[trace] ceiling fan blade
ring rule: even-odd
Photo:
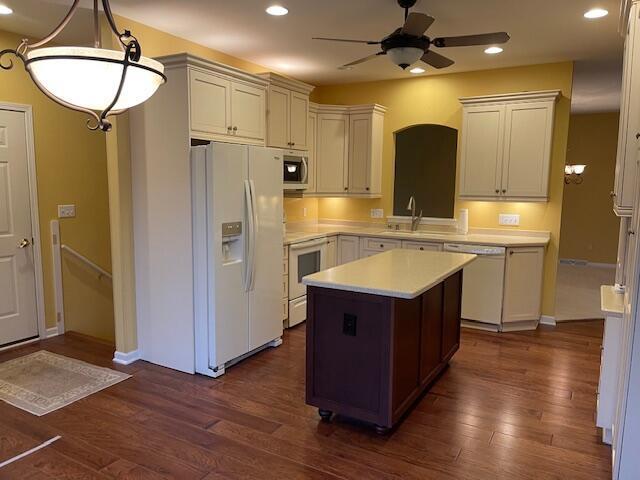
[[[372,59],[380,55],[385,55],[385,52],[381,51],[381,52],[376,53],[362,58],[346,64],[338,68],[341,69],[345,69],[352,66],[363,63]]]
[[[434,18],[422,13],[411,12],[407,17],[404,25],[401,30],[401,34],[411,35],[421,37],[432,24],[435,20]]]
[[[473,35],[452,37],[442,37],[434,39],[432,42],[436,47],[456,47],[469,46],[482,45],[501,44],[509,41],[510,37],[506,32],[497,32],[493,33]]]
[[[345,39],[331,38],[321,37],[314,37],[311,39],[315,40],[334,41],[340,42],[357,43],[367,44],[372,45],[379,44],[382,42],[376,41],[367,41],[363,40]]]
[[[438,69],[449,67],[455,63],[454,61],[435,52],[431,51],[427,51],[421,58],[422,61]]]

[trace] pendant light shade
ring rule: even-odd
[[[99,111],[109,108],[117,93],[124,70],[123,60],[125,53],[113,50],[79,47],[51,47],[37,49],[27,53],[27,67],[31,72],[35,81],[52,95],[65,102],[74,106]],[[112,110],[124,110],[142,103],[151,97],[164,81],[164,66],[159,62],[142,56],[139,61],[129,65],[121,92]]]
[[[54,39],[68,24],[80,5],[80,0],[73,0],[70,10],[57,27],[45,39],[35,42],[24,39],[17,48],[0,51],[0,68],[7,70],[13,68],[13,61],[3,62],[3,56],[10,54],[21,60],[36,86],[52,100],[68,108],[84,112],[93,117],[87,124],[91,130],[109,131],[112,127],[107,117],[118,114],[149,99],[166,80],[163,64],[142,56],[142,49],[136,37],[127,30],[120,32],[117,27],[108,0],[93,0],[94,47],[76,46],[42,47]],[[101,45],[100,23],[98,2],[102,3],[104,15],[112,32],[118,41],[119,50],[104,49]]]

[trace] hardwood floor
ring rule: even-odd
[[[379,437],[365,426],[338,419],[329,424],[321,423],[316,410],[304,404],[304,325],[286,332],[283,346],[265,351],[234,367],[218,380],[182,374],[143,362],[124,367],[111,364],[113,347],[72,333],[0,355],[0,361],[44,349],[133,374],[132,378],[48,415],[38,418],[0,401],[0,463],[58,434],[63,437],[55,443],[0,470],[0,479],[136,479],[159,478],[200,479],[482,479],[610,479],[610,448],[600,443],[594,419],[602,325],[602,321],[565,324],[528,333],[493,334],[463,329],[462,346],[448,369],[389,437]]]

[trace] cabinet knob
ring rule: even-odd
[[[508,191],[505,189],[503,189],[502,192],[504,194]]]
[[[233,129],[234,132],[238,130],[238,127],[236,126],[234,126]]]
[[[420,247],[419,250],[423,251],[424,249],[424,247]]]
[[[233,127],[232,126],[228,126],[227,129],[229,131],[231,131]]]
[[[640,139],[640,132],[638,133],[636,133],[636,139]]]
[[[630,230],[628,231],[629,235],[635,235],[636,232],[632,230]]]
[[[379,245],[380,248],[384,248],[384,245],[382,244]]]
[[[348,187],[344,187],[344,190],[347,191],[348,189]]]
[[[500,193],[500,190],[498,189],[496,189],[495,192],[495,193],[499,194],[497,193]]]
[[[613,191],[612,190],[609,194],[611,198],[615,198],[617,196],[615,192]]]
[[[368,187],[366,187],[366,190],[368,191],[371,189]]]
[[[295,146],[295,142],[291,142],[291,146]]]

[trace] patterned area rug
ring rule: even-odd
[[[124,380],[130,377],[130,375],[106,368],[98,367],[88,363],[42,350],[28,355],[0,363],[0,399],[8,403],[38,416],[44,415]]]

